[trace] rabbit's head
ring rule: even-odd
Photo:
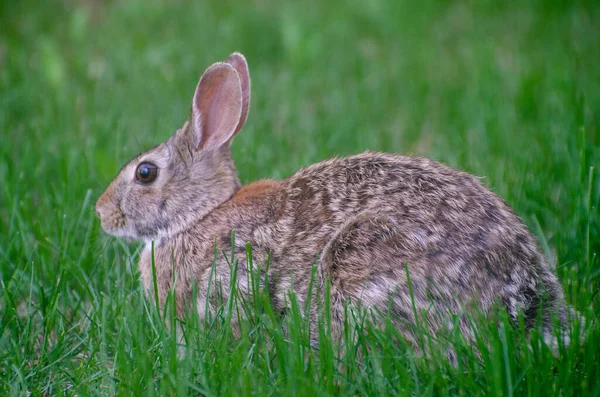
[[[248,67],[245,59],[240,53],[234,53],[224,62],[215,63],[206,70],[200,79],[193,97],[190,120],[165,142],[137,156],[126,164],[97,201],[96,210],[104,230],[109,234],[147,241],[167,238],[184,229],[230,198],[240,187],[235,168],[230,153],[230,141],[245,123],[249,106],[250,92],[250,83]]]

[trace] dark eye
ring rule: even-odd
[[[148,184],[152,183],[156,179],[158,172],[157,166],[148,162],[144,162],[139,164],[136,170],[136,179],[139,183],[144,184]]]

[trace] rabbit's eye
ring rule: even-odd
[[[151,163],[147,162],[142,162],[144,163],[139,164],[136,170],[136,179],[139,183],[144,184],[148,184],[152,183],[156,179],[158,172],[157,166]]]

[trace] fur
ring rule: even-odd
[[[150,241],[155,241],[155,259],[159,300],[163,303],[167,292],[174,287],[180,315],[192,296],[192,285],[198,283],[198,314],[205,316],[205,309],[216,310],[218,293],[230,294],[230,266],[222,254],[216,257],[215,280],[221,287],[209,289],[208,284],[216,251],[234,252],[239,264],[237,276],[240,292],[249,296],[246,243],[252,244],[254,263],[265,263],[270,257],[269,276],[273,307],[283,314],[287,309],[287,294],[293,287],[301,304],[307,300],[312,267],[317,266],[317,285],[311,298],[317,305],[322,302],[324,281],[330,279],[332,333],[339,338],[343,325],[344,303],[392,314],[398,327],[410,342],[415,340],[410,327],[415,321],[405,264],[409,272],[416,310],[428,312],[427,320],[430,331],[435,332],[449,326],[453,316],[474,305],[484,313],[489,313],[496,302],[503,304],[514,318],[523,311],[528,328],[532,326],[541,307],[545,330],[550,335],[551,317],[556,316],[565,324],[567,315],[562,288],[526,227],[502,199],[485,187],[473,176],[425,158],[368,152],[348,157],[327,160],[300,170],[283,181],[263,180],[241,187],[229,148],[232,132],[206,131],[192,120],[165,142],[130,161],[98,200],[97,208],[104,230],[112,234],[147,241],[139,265],[144,286],[153,295]],[[134,182],[136,166],[143,161],[151,161],[159,167],[158,179],[148,187]],[[472,330],[466,321],[459,320],[458,326],[465,337],[472,338]],[[228,141],[218,147],[202,147],[202,141]],[[234,69],[242,81],[248,78],[239,62]],[[317,317],[310,320],[316,338]],[[249,98],[248,94],[241,106],[247,111]],[[235,107],[239,101],[238,91],[233,91]],[[240,118],[242,125],[246,115],[242,109]],[[226,119],[234,127],[238,119]],[[237,107],[230,114],[239,114]]]

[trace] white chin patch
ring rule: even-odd
[[[106,233],[107,233],[113,236],[128,239],[134,240],[137,239],[137,235],[134,231],[127,227],[119,228],[107,229],[103,227]]]
[[[124,238],[130,240],[139,240],[139,237],[135,231],[128,229],[130,228],[125,228],[120,230],[119,229],[119,233],[118,237]]]

